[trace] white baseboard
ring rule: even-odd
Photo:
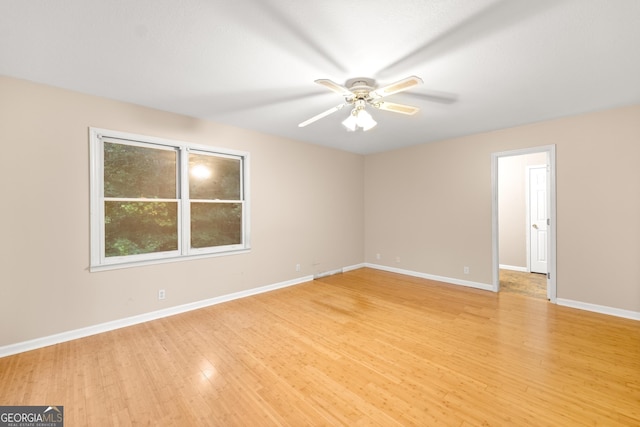
[[[333,275],[343,273],[343,269],[341,268],[339,269],[331,270],[318,273],[313,276],[314,279],[317,279]]]
[[[365,267],[365,263],[360,263],[362,264],[357,264],[345,267],[339,269],[331,270],[315,274],[313,279],[317,279],[329,276],[336,274],[344,273],[350,271]]]
[[[305,276],[287,281],[212,298],[126,318],[91,326],[44,337],[0,347],[0,357],[3,357],[81,338],[178,314],[254,295],[311,281],[314,280],[314,276]],[[369,263],[362,263],[335,270],[335,273],[350,271],[365,267],[386,271],[458,285],[470,287],[484,290],[493,291],[493,287],[487,284],[445,277]],[[620,309],[565,299],[557,298],[557,304],[564,306],[635,320],[640,320],[640,312]]]
[[[564,306],[593,312],[635,320],[640,320],[640,312],[593,304],[566,299],[556,298],[556,304]],[[487,284],[462,280],[439,276],[391,267],[375,264],[365,263],[364,267],[366,267],[422,278],[458,285],[493,291],[493,287]]]
[[[18,343],[0,347],[0,358],[11,355],[81,338],[130,326],[210,306],[233,300],[299,284],[313,280],[313,276],[306,276],[274,284],[238,292],[200,301],[172,307],[152,312],[78,329]]]
[[[638,312],[599,305],[577,301],[567,299],[557,298],[556,303],[559,305],[584,310],[619,317],[635,320],[640,320],[640,312]]]
[[[342,272],[346,272],[362,268],[363,268],[367,265],[364,263],[359,263],[361,264],[356,264],[351,266],[345,267],[342,270]]]
[[[499,264],[499,268],[502,269],[515,271],[522,272],[528,272],[530,271],[526,267],[514,266],[502,264]]]
[[[493,286],[489,284],[458,279],[434,275],[402,269],[369,263],[365,263],[365,267],[386,271],[432,280],[458,285],[480,289],[489,291],[493,291]]]

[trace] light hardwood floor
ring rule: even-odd
[[[152,425],[207,426],[299,426],[434,425],[457,426],[568,426],[573,425],[640,426],[640,322],[556,306],[543,300],[505,293],[498,294],[368,269],[362,269],[307,283],[46,348],[0,359],[0,405],[64,405],[66,426]]]

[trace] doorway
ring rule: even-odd
[[[520,294],[526,281],[531,280],[534,288],[528,289],[535,293],[530,296],[545,297],[555,303],[556,299],[555,254],[555,145],[492,153],[493,223],[493,291],[499,292],[501,275],[506,286],[514,283]]]

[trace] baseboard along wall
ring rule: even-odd
[[[104,323],[18,343],[0,347],[0,357],[3,357],[89,336],[170,316],[246,297],[311,281],[318,278],[366,267],[385,271],[457,285],[490,291],[494,288],[489,284],[439,276],[381,265],[369,263],[362,263],[324,273],[317,276],[305,276],[291,280],[195,302]],[[568,307],[635,320],[640,320],[640,312],[620,309],[565,299],[557,298],[557,304]]]
[[[513,266],[511,265],[499,264],[499,268],[502,269],[514,271],[523,272],[528,272],[530,271],[526,268],[528,267]]]
[[[607,315],[635,320],[640,320],[640,312],[638,312],[605,306],[588,303],[566,299],[561,298],[557,298],[556,303],[562,306],[589,311]]]
[[[296,279],[251,289],[191,303],[185,304],[104,323],[18,343],[0,347],[0,357],[3,357],[85,337],[142,323],[214,305],[229,301],[299,284],[313,280],[313,276],[304,276]]]
[[[392,267],[375,264],[365,263],[365,266],[370,268],[402,274],[409,276],[422,278],[432,280],[458,285],[491,291],[493,290],[493,285],[471,281],[440,276]]]

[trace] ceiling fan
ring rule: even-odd
[[[350,115],[341,123],[350,131],[354,131],[360,128],[364,131],[371,129],[377,124],[373,118],[366,110],[366,106],[388,111],[409,115],[413,115],[419,111],[418,107],[388,102],[382,98],[406,90],[423,82],[418,76],[411,76],[386,86],[377,89],[374,79],[358,78],[349,80],[345,87],[327,79],[315,80],[315,83],[322,85],[344,97],[345,102],[300,123],[298,127],[304,127],[337,111],[348,105],[353,106]]]

